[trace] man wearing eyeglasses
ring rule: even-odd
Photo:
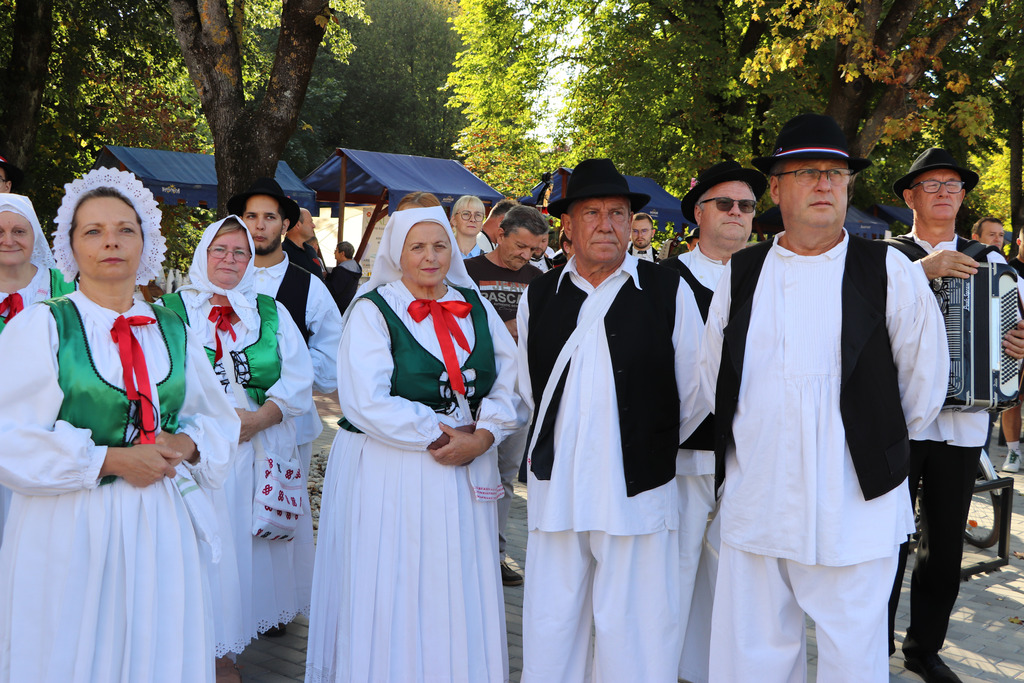
[[[652,242],[655,232],[652,217],[648,213],[635,213],[631,224],[630,237],[631,243],[627,251],[639,259],[655,263],[659,261],[656,251],[653,247]]]
[[[798,681],[806,679],[805,614],[813,619],[817,633],[819,681],[889,681],[886,634],[887,601],[901,545],[915,525],[905,486],[909,438],[934,419],[944,399],[949,358],[937,348],[942,322],[927,282],[912,264],[885,244],[853,237],[844,230],[850,178],[871,163],[848,153],[845,135],[831,117],[805,113],[784,124],[772,155],[752,160],[755,167],[768,174],[771,199],[779,206],[785,228],[774,240],[747,247],[733,254],[712,300],[705,335],[701,386],[714,391],[716,478],[719,483],[721,548],[712,618],[709,679],[713,681]]]
[[[710,624],[720,539],[708,522],[715,505],[714,415],[710,415],[680,447],[676,462],[676,482],[679,492],[679,512],[681,624],[683,647],[678,674],[683,680],[702,681],[708,680],[708,652],[710,641]],[[660,264],[677,270],[693,293],[702,317],[705,322],[714,291],[732,256],[746,245],[751,232],[756,203],[767,187],[767,178],[757,170],[744,168],[736,161],[727,161],[715,165],[699,174],[694,185],[681,201],[683,217],[697,225],[703,237],[689,252],[663,260]]]
[[[922,533],[917,548],[910,594],[910,622],[902,646],[906,668],[919,674],[927,681],[954,682],[960,680],[939,657],[959,588],[964,530],[977,471],[980,452],[990,425],[987,412],[967,413],[946,409],[911,441],[908,487],[912,503],[921,490]],[[967,192],[974,188],[980,176],[959,164],[945,149],[929,148],[917,158],[907,173],[893,184],[893,190],[914,212],[912,233],[892,241],[913,260],[918,260],[927,280],[949,276],[966,278],[977,272],[978,262],[971,256],[991,262],[1006,263],[999,249],[956,236],[956,216]],[[900,551],[900,561],[890,599],[890,654],[896,650],[892,634],[908,551],[906,542]],[[1004,338],[1003,348],[1013,357],[1024,357],[1024,333],[1019,329],[1010,331]],[[938,311],[934,298],[929,305]],[[941,348],[947,348],[944,333]],[[1018,290],[1024,282],[1018,279]]]
[[[0,154],[0,193],[10,193],[14,191],[14,187],[21,182],[23,175],[22,170],[9,161],[5,154]]]

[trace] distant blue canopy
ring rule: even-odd
[[[687,221],[682,214],[680,204],[680,199],[670,194],[655,181],[649,178],[627,175],[626,178],[630,191],[649,195],[652,200],[639,211],[648,213],[656,220],[660,222],[670,222],[674,224],[677,233],[687,232],[684,226],[697,227],[694,223]],[[548,198],[549,203],[560,199],[565,191],[569,177],[572,173],[572,169],[561,167],[552,176],[550,194]],[[540,193],[545,183],[540,182],[531,190],[531,197],[522,198],[528,202],[532,199],[534,206],[540,199]]]
[[[488,207],[505,197],[457,161],[444,159],[337,148],[334,153],[304,179],[305,183],[316,192],[316,199],[322,204],[333,204],[332,213],[336,213],[340,195],[343,161],[345,165],[345,203],[376,204],[381,201],[387,201],[389,214],[394,211],[400,199],[411,192],[424,191],[434,193],[444,206],[450,208],[458,198],[464,195],[478,196]]]
[[[900,207],[877,204],[872,207],[872,212],[880,218],[890,224],[897,221],[909,227],[913,226],[913,214],[912,210],[906,207]]]
[[[114,146],[105,146],[93,168],[104,167],[130,171],[152,192],[158,202],[173,205],[181,204],[217,209],[217,178],[214,155]],[[298,177],[284,161],[278,161],[275,178],[285,193],[302,207],[316,212],[315,194]]]

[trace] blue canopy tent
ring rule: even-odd
[[[214,155],[116,146],[111,145],[103,148],[93,168],[104,167],[130,171],[153,193],[157,201],[164,204],[192,206],[215,209],[217,205],[217,176]],[[316,211],[315,193],[306,186],[284,161],[278,161],[275,178],[287,196],[295,200],[301,207]]]
[[[349,203],[374,205],[374,209],[356,254],[356,260],[361,258],[375,224],[385,208],[390,215],[404,195],[417,191],[432,192],[448,210],[460,196],[469,195],[478,196],[487,208],[504,197],[457,161],[408,155],[392,154],[339,148],[304,179],[305,183],[316,192],[317,201],[322,205],[332,205],[332,215],[339,215],[339,240],[344,214],[339,208]]]
[[[687,227],[696,228],[695,224],[688,221],[682,215],[679,199],[669,193],[655,181],[649,178],[626,175],[626,180],[631,191],[649,195],[652,200],[639,211],[648,213],[658,222],[670,222],[674,224],[676,233],[680,234],[687,231]],[[568,178],[572,173],[572,169],[561,167],[552,174],[550,194],[547,199],[548,204],[563,197],[567,189]],[[523,199],[535,205],[542,202],[541,193],[544,189],[545,182],[540,182],[532,189],[531,196]]]
[[[890,225],[897,221],[909,227],[913,226],[913,214],[912,210],[906,207],[900,207],[876,204],[872,208],[870,212]]]

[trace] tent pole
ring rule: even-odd
[[[355,255],[355,259],[358,263],[362,258],[369,241],[371,235],[378,220],[388,194],[387,187],[382,192],[371,214],[370,219],[365,229],[358,248]]]
[[[337,241],[339,243],[343,241],[343,228],[344,224],[345,208],[347,201],[346,191],[347,183],[347,158],[343,152],[340,152],[341,162],[340,177],[338,218]]]

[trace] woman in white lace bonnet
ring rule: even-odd
[[[254,636],[309,610],[309,587],[313,557],[313,538],[299,538],[297,528],[290,538],[254,537],[254,489],[264,487],[265,457],[293,465],[289,469],[298,472],[296,490],[305,494],[307,472],[300,472],[295,417],[314,409],[312,394],[313,365],[303,339],[286,308],[271,297],[256,294],[253,260],[254,246],[251,235],[238,217],[232,215],[207,227],[195,251],[189,273],[190,283],[159,301],[183,317],[206,348],[209,359],[223,386],[221,390],[242,418],[242,429],[235,461],[224,487],[210,494],[221,524],[223,544],[234,543],[238,569],[233,575],[224,562],[209,568],[217,605],[214,616],[219,671],[233,666],[226,658],[229,652],[240,653]],[[308,498],[303,498],[300,505],[308,516]],[[257,458],[257,443],[265,456]]]
[[[344,418],[331,451],[323,489],[309,630],[306,681],[413,680],[499,681],[508,679],[503,596],[498,566],[495,502],[503,493],[497,471],[496,444],[520,425],[514,373],[515,346],[503,323],[467,274],[442,207],[397,210],[386,225],[366,294],[350,304],[339,352],[339,371],[351,389],[338,392]]]
[[[66,185],[54,240],[56,261],[67,282],[79,276],[79,290],[25,310],[7,325],[0,339],[0,482],[14,491],[0,555],[0,681],[213,681],[214,671],[208,590],[200,570],[199,542],[219,552],[211,514],[195,484],[216,488],[224,480],[240,424],[208,366],[203,349],[176,315],[134,297],[135,285],[149,282],[159,271],[165,249],[160,230],[160,213],[152,196],[132,174],[111,169],[97,169]]]

